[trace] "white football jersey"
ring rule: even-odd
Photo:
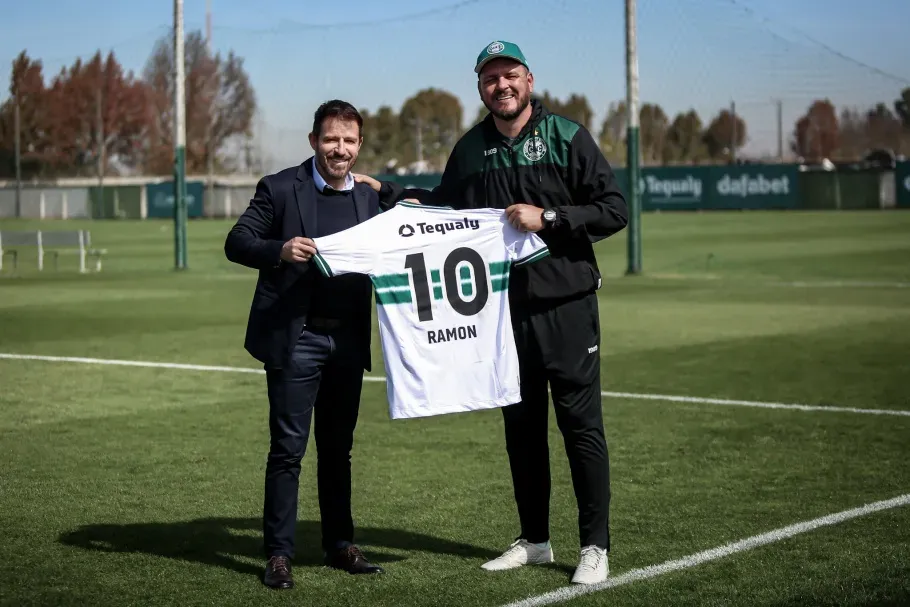
[[[500,407],[520,401],[519,369],[511,322],[508,293],[510,267],[535,261],[550,254],[544,241],[534,233],[516,230],[506,221],[503,209],[458,210],[403,202],[369,220],[341,232],[314,240],[318,252],[313,261],[326,277],[353,272],[369,275],[373,281],[387,381],[387,391],[391,419],[411,418]]]

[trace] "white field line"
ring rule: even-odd
[[[910,505],[910,493],[891,499],[872,503],[853,509],[798,523],[728,544],[649,567],[631,570],[598,584],[565,586],[554,591],[508,604],[504,607],[537,607],[564,602],[583,595],[606,590],[638,581],[693,567],[704,563],[780,541],[823,527],[838,524],[859,517],[902,506]]]
[[[859,289],[866,288],[872,288],[876,289],[891,288],[901,289],[910,287],[910,282],[902,281],[870,281],[834,279],[832,280],[795,281],[778,280],[758,283],[752,282],[752,286],[780,287],[791,288],[825,288],[848,289],[855,288]],[[719,284],[730,283],[742,284],[738,281],[724,278],[715,274],[698,274],[692,275],[668,273],[653,273],[646,276],[657,280],[688,282],[702,282]]]
[[[910,410],[889,410],[828,406],[821,406],[791,403],[781,403],[699,397],[653,394],[614,392],[602,392],[603,396],[613,398],[638,399],[686,403],[766,408],[773,409],[782,409],[806,411],[820,411],[880,415],[910,416]]]
[[[73,357],[33,355],[4,353],[0,353],[0,359],[23,360],[31,360],[51,362],[61,362],[104,365],[125,366],[203,371],[264,374],[264,370],[252,368],[200,365],[173,363],[145,361],[138,361]]]
[[[651,400],[655,401],[749,407],[792,410],[899,416],[910,417],[910,410],[889,410],[783,403],[656,394],[603,391],[600,395],[609,398]],[[0,359],[56,362],[171,369],[216,372],[264,374],[265,370],[254,368],[187,364],[162,362],[53,356],[6,353],[0,353]],[[366,375],[363,380],[370,382],[386,382],[386,377]]]
[[[772,282],[766,283],[770,286],[774,286],[800,288],[910,288],[910,282],[886,281],[861,281],[834,280],[830,281],[818,281],[814,282],[806,281],[790,281]]]

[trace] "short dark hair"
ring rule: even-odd
[[[362,131],[363,123],[363,118],[359,111],[351,104],[345,101],[337,99],[333,99],[322,103],[316,111],[314,115],[314,119],[312,133],[317,136],[321,134],[321,128],[327,118],[337,118],[346,121],[353,120],[357,122],[359,135]]]

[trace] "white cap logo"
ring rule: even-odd
[[[504,49],[503,43],[499,42],[492,42],[487,48],[487,52],[490,54],[496,54],[501,53]]]

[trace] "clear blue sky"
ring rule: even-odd
[[[595,131],[609,103],[625,97],[623,1],[619,0],[485,0],[453,10],[399,21],[395,19],[455,4],[458,0],[349,0],[337,3],[282,0],[213,0],[215,50],[232,50],[244,58],[263,111],[265,149],[280,164],[295,164],[309,154],[305,136],[315,107],[325,98],[340,97],[372,110],[384,103],[396,107],[420,88],[432,86],[448,89],[462,100],[468,122],[479,108],[472,67],[475,56],[490,40],[507,39],[521,44],[536,75],[538,88],[563,97],[574,91],[586,94],[597,113]],[[893,102],[901,88],[910,85],[910,33],[910,2],[905,0],[639,0],[640,99],[658,102],[671,114],[694,107],[706,121],[734,99],[750,130],[747,151],[776,152],[776,99],[783,99],[785,142],[795,120],[815,97],[829,97],[836,105]],[[139,73],[156,39],[173,23],[172,1],[36,0],[17,4],[0,22],[0,80],[6,97],[11,61],[21,49],[44,62],[47,79],[76,58],[112,49],[125,66]],[[204,29],[206,0],[185,0],[186,29]],[[807,39],[805,35],[851,57],[899,78],[894,79],[845,61]]]

